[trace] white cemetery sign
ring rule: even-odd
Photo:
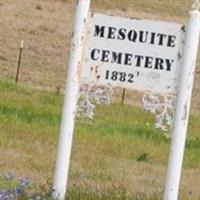
[[[145,91],[156,92],[164,94],[178,91],[178,95],[172,133],[172,141],[164,198],[164,200],[177,200],[185,145],[191,98],[200,31],[200,13],[197,8],[190,12],[190,18],[186,28],[180,24],[164,22],[159,22],[147,20],[141,20],[110,16],[100,14],[90,13],[90,0],[77,0],[76,13],[69,63],[63,114],[61,125],[59,143],[53,188],[52,198],[58,200],[64,200],[65,198],[72,144],[75,118],[79,93],[80,82],[93,83],[103,85],[107,85],[116,86]]]
[[[181,61],[185,31],[184,26],[180,24],[147,20],[134,19],[91,13],[88,22],[87,33],[83,59],[82,76],[81,74],[82,82],[91,83],[99,85],[108,85],[144,91],[151,91],[155,93],[175,93],[177,89],[179,73],[181,66]]]

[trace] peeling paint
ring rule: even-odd
[[[181,120],[185,122],[186,122],[188,113],[188,108],[187,110],[188,106],[188,102],[186,102],[184,106],[184,110],[183,115]]]
[[[98,70],[99,66],[96,66],[95,69],[95,73],[98,73]]]
[[[184,32],[186,32],[186,26],[185,25],[181,27],[181,30]]]
[[[168,85],[167,84],[167,89],[170,89],[172,87]]]
[[[178,59],[179,61],[182,57],[181,53],[179,51],[178,53]]]
[[[72,39],[74,36],[74,32],[73,30],[71,37]]]

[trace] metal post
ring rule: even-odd
[[[197,9],[190,12],[190,18],[188,23],[184,49],[182,60],[182,66],[179,84],[178,96],[177,100],[176,111],[174,119],[172,135],[172,141],[169,160],[169,164],[166,183],[165,189],[164,200],[177,200],[179,191],[180,181],[184,154],[185,144],[187,132],[188,121],[190,109],[192,92],[194,76],[198,49],[200,30],[200,13]]]
[[[124,105],[124,102],[126,93],[126,89],[124,88],[123,87],[122,98],[121,104]]]
[[[66,192],[70,161],[71,151],[73,136],[76,112],[77,108],[77,104],[79,92],[79,80],[82,55],[83,51],[85,26],[89,12],[90,0],[78,0],[76,6],[74,27],[73,34],[73,38],[72,42],[68,68],[68,73],[67,77],[65,98],[64,103],[64,107],[61,125],[60,132],[59,144],[58,148],[56,165],[53,186],[53,190],[52,195],[53,199],[60,200],[64,200]]]
[[[17,83],[19,78],[19,74],[21,62],[22,54],[24,45],[24,41],[22,39],[21,43],[20,48],[18,61],[18,65],[16,74],[15,83]]]

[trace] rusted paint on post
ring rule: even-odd
[[[69,61],[67,78],[63,112],[60,133],[56,164],[52,195],[53,199],[58,200],[64,200],[65,198],[69,169],[71,152],[73,137],[74,128],[77,105],[79,94],[79,87],[82,56],[83,49],[85,37],[84,37],[86,29],[85,25],[88,16],[90,4],[90,0],[80,0],[77,1],[75,18],[73,34],[72,35],[73,37],[71,45],[70,57]]]
[[[184,152],[186,139],[188,122],[190,109],[192,92],[194,76],[196,59],[198,50],[199,39],[200,33],[200,13],[197,9],[190,12],[190,17],[187,28],[184,51],[182,59],[182,70],[180,79],[179,84],[179,90],[176,108],[176,111],[174,119],[172,135],[172,141],[169,162],[165,191],[164,200],[178,200],[178,194],[180,182]]]

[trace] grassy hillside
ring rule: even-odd
[[[94,120],[77,120],[75,134],[70,172],[68,195],[69,193],[72,199],[90,199],[94,200],[103,199],[146,199],[161,199],[166,171],[170,139],[161,131],[153,127],[154,116],[148,113],[143,112],[133,107],[114,104],[110,106],[98,106]],[[33,182],[37,183],[37,187],[41,185],[50,189],[54,170],[56,150],[63,97],[52,92],[39,91],[22,86],[16,86],[10,82],[0,81],[0,158],[1,174],[13,173],[18,177],[27,177]],[[200,138],[198,134],[200,127],[200,115],[192,115],[190,120],[189,131],[189,137],[187,143],[184,165],[184,169],[181,190],[181,200],[200,199],[199,180],[200,182],[200,159],[199,155],[200,147]],[[6,182],[2,180],[0,184],[4,188],[13,186],[16,182]],[[38,191],[38,189],[33,188],[32,191]]]

